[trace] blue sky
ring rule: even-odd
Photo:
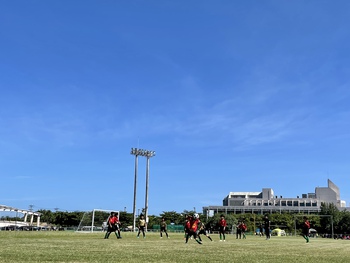
[[[0,1],[0,204],[26,209],[31,205],[36,209],[56,209],[67,211],[84,211],[96,208],[133,211],[134,157],[129,150],[134,147],[157,151],[150,161],[149,213],[157,215],[165,211],[202,210],[203,206],[220,204],[230,191],[259,191],[263,188],[273,188],[276,195],[291,197],[314,191],[316,186],[327,186],[328,177],[340,188],[341,199],[350,204],[350,81],[349,46],[350,2],[345,0],[331,1],[312,0],[306,1],[232,1],[228,0],[214,1],[187,0],[183,1],[107,1],[78,0],[72,1]],[[138,170],[137,210],[144,207],[146,159],[140,156]]]

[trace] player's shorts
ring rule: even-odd
[[[203,229],[199,231],[198,234],[198,235],[202,235],[201,234],[207,235],[207,231]]]
[[[190,230],[187,232],[189,236],[194,236],[192,237],[197,238],[197,232],[193,231],[194,230]]]

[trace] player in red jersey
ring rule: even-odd
[[[186,237],[189,232],[191,225],[192,216],[191,215],[187,215],[184,227],[184,233],[185,231],[184,238],[186,241]]]
[[[246,239],[246,237],[245,233],[247,229],[247,227],[245,223],[243,222],[245,221],[242,221],[239,227],[240,227],[242,236],[243,236],[243,239]]]
[[[119,221],[115,213],[116,212],[111,212],[111,213],[107,220],[107,227],[108,225],[107,231],[104,238],[107,239],[109,238],[110,233],[114,232],[117,238],[119,239],[120,237],[120,232],[118,237],[117,230],[117,226],[118,228]]]
[[[308,244],[309,241],[309,236],[310,222],[309,222],[307,217],[305,215],[303,218],[304,220],[302,232],[302,235]]]
[[[202,243],[198,238],[197,233],[198,229],[198,225],[200,221],[199,219],[199,215],[198,214],[194,214],[192,218],[191,218],[189,222],[190,222],[190,226],[186,235],[186,242],[184,243],[187,243],[189,238],[192,236],[196,241],[198,244],[202,244]]]
[[[222,214],[221,216],[218,225],[219,223],[219,231],[220,237],[220,241],[223,241],[221,240],[225,241],[225,233],[227,225],[225,218],[226,217]]]

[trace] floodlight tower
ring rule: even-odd
[[[155,151],[151,151],[142,149],[135,148],[131,148],[131,154],[136,156],[135,157],[135,169],[134,188],[134,192],[133,213],[133,230],[135,230],[136,226],[136,200],[137,180],[138,160],[138,156],[144,156],[147,158],[146,171],[146,188],[145,209],[145,218],[147,221],[148,217],[148,198],[149,178],[149,159],[154,156],[155,156]]]
[[[148,218],[148,197],[149,179],[149,168],[150,158],[154,156],[155,156],[155,151],[150,151],[146,150],[145,153],[146,159],[147,157],[146,168],[146,187],[145,204],[145,218],[147,222],[146,229],[147,232]]]
[[[137,180],[138,163],[138,159],[139,151],[137,148],[131,148],[131,154],[134,155],[135,155],[135,166],[134,183],[134,191],[133,208],[133,231],[135,231],[136,225],[136,198]]]

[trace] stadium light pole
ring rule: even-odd
[[[134,182],[134,191],[133,208],[133,231],[135,231],[136,225],[136,195],[137,183],[137,179],[138,161],[138,157],[139,153],[137,148],[132,148],[131,150],[131,154],[134,155],[135,155],[135,165]]]
[[[150,158],[154,156],[155,156],[155,151],[145,151],[145,156],[147,157],[146,168],[146,187],[145,204],[145,218],[148,225],[148,198],[149,180],[149,168]],[[146,232],[147,230],[147,224],[146,226]]]
[[[134,187],[134,191],[133,212],[133,229],[135,232],[136,224],[136,200],[137,180],[138,160],[138,156],[142,156],[147,157],[146,176],[146,188],[145,209],[145,218],[147,221],[148,215],[148,198],[149,178],[149,159],[155,155],[155,151],[151,151],[142,149],[135,148],[131,148],[131,154],[136,156],[135,157],[135,168]]]

